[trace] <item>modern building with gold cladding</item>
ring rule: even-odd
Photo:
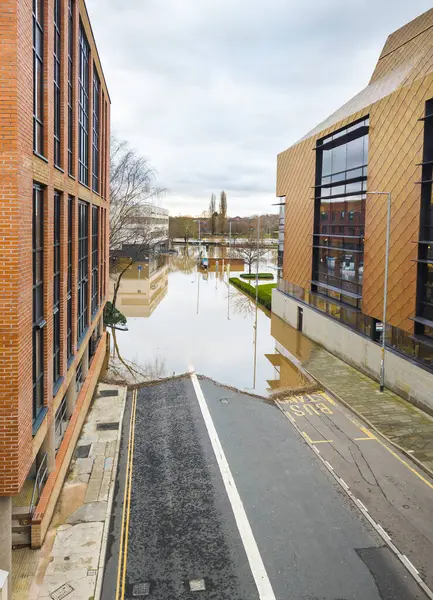
[[[387,209],[387,196],[369,194],[377,191],[391,194],[391,206],[386,333],[386,385],[433,412],[433,208],[432,191],[433,169],[433,8],[388,36],[368,86],[294,145],[277,156],[277,195],[285,204],[284,251],[283,266],[273,300],[274,312],[340,357],[374,377],[379,377],[380,345],[383,333],[383,310]]]

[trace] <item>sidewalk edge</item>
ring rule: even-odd
[[[341,397],[333,390],[316,377],[306,369],[305,369],[308,374],[327,392],[333,395],[340,403],[353,412],[356,416],[362,420],[372,429],[388,442],[390,444],[402,453],[402,454],[413,462],[422,470],[433,479],[433,471],[426,465],[397,443],[391,439],[378,428],[366,417]]]
[[[100,551],[98,565],[98,570],[95,588],[94,600],[100,600],[102,589],[102,584],[106,557],[108,546],[108,533],[111,517],[112,507],[114,499],[114,490],[117,472],[120,450],[121,437],[123,428],[123,421],[126,405],[128,393],[128,388],[125,384],[124,389],[124,400],[120,416],[117,440],[115,454],[115,458],[113,464],[110,489],[107,505],[106,515],[105,517]]]

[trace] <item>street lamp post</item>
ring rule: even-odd
[[[227,315],[227,319],[230,320],[230,278],[231,256],[231,229],[232,223],[230,219],[229,221],[229,248],[228,263],[227,267],[228,271],[228,300]]]
[[[257,246],[256,269],[256,299],[255,318],[254,331],[255,329],[254,340],[254,383],[253,387],[255,390],[256,384],[256,377],[257,355],[257,337],[258,315],[258,302],[259,266],[259,253],[260,231],[260,215],[258,215],[257,222]]]
[[[387,217],[386,238],[385,261],[384,288],[383,306],[382,335],[381,357],[380,374],[380,392],[384,392],[385,382],[385,347],[386,329],[387,307],[388,278],[389,256],[390,225],[391,209],[391,192],[384,192],[375,191],[366,193],[370,195],[383,195],[387,196]]]

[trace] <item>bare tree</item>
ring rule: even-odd
[[[110,236],[109,240],[110,260],[110,275],[115,279],[113,298],[111,303],[107,303],[106,314],[106,322],[112,325],[119,316],[115,308],[118,292],[123,275],[135,262],[142,260],[148,255],[152,245],[161,234],[160,229],[152,223],[155,222],[150,218],[152,205],[164,190],[155,185],[155,173],[146,157],[141,156],[125,141],[121,141],[112,136],[110,152]]]
[[[110,160],[110,252],[118,250],[127,245],[140,243],[143,237],[147,243],[149,236],[149,221],[148,216],[149,208],[164,191],[155,184],[156,175],[147,158],[139,155],[135,149],[131,148],[128,142],[111,137]]]
[[[220,197],[219,213],[220,221],[220,230],[221,234],[225,234],[226,230],[227,216],[227,197],[225,191],[222,191]]]
[[[248,267],[248,271],[251,275],[252,265],[258,262],[266,255],[269,250],[264,244],[263,238],[258,239],[254,231],[250,231],[247,238],[236,240],[235,238],[231,251],[234,257],[242,258]]]

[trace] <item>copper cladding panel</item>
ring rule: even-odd
[[[308,290],[312,272],[312,239],[314,211],[315,155],[314,149],[317,139],[365,115],[370,115],[368,191],[390,191],[392,195],[392,212],[390,242],[388,321],[393,325],[407,331],[413,331],[413,323],[410,319],[415,313],[417,265],[417,243],[419,236],[420,187],[415,182],[421,178],[421,168],[415,165],[422,161],[423,141],[423,122],[417,121],[424,113],[426,100],[433,98],[433,26],[433,11],[429,11],[404,33],[407,39],[411,31],[421,31],[417,39],[405,41],[402,48],[394,39],[393,46],[389,46],[391,35],[387,43],[391,53],[378,63],[384,71],[410,58],[412,66],[402,86],[386,97],[281,153],[278,157],[277,180],[277,196],[286,196],[285,250],[283,270],[283,278]],[[366,210],[365,248],[363,296],[363,313],[382,319],[385,244],[386,230],[386,196],[368,196]]]

